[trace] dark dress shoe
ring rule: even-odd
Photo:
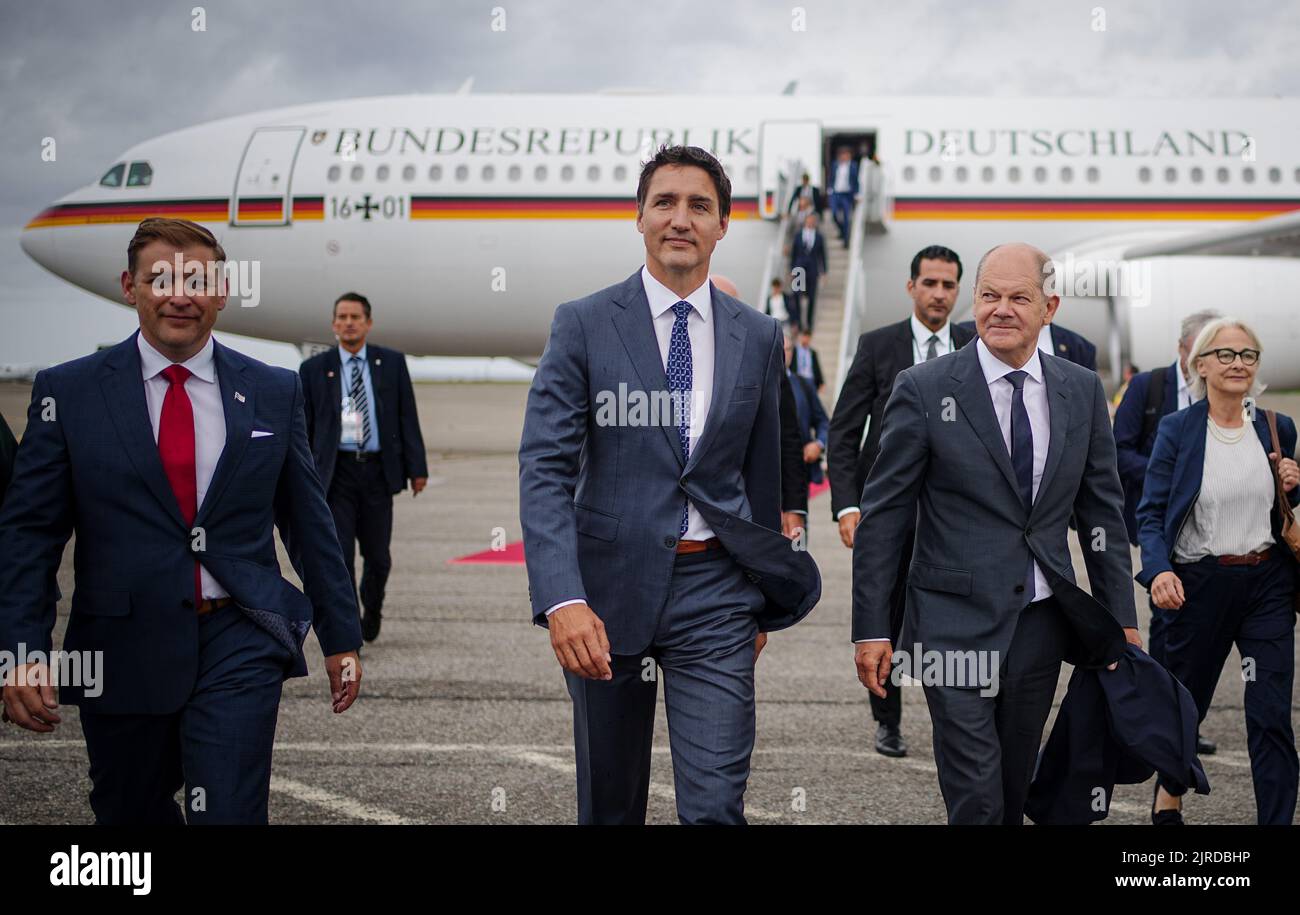
[[[1155,805],[1159,789],[1158,779],[1155,788],[1154,786],[1151,813],[1152,824],[1158,826],[1172,825],[1177,826],[1186,825],[1180,809],[1165,810],[1157,811]]]
[[[1217,745],[1213,742],[1201,736],[1198,731],[1197,738],[1197,755],[1214,755],[1217,751]]]
[[[362,616],[361,623],[361,627],[363,639],[367,642],[373,642],[377,637],[380,631],[381,623],[381,615],[377,612],[367,612]]]
[[[875,750],[882,755],[894,758],[901,758],[907,755],[906,743],[902,737],[898,727],[884,724],[879,724],[875,738]]]

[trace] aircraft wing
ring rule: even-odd
[[[1136,245],[1125,250],[1123,257],[1127,259],[1180,255],[1300,257],[1300,209],[1225,229],[1179,236],[1159,242]]]

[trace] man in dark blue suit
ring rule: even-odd
[[[819,281],[828,269],[824,237],[817,227],[817,216],[809,212],[802,229],[795,233],[791,247],[791,289],[797,295],[802,295],[801,318],[801,327],[809,332],[813,331],[816,296]]]
[[[356,610],[331,520],[307,445],[300,384],[292,372],[266,366],[214,342],[211,331],[226,296],[206,284],[184,289],[179,273],[224,262],[225,254],[208,229],[179,219],[146,219],[131,241],[121,282],[125,299],[139,313],[140,331],[113,348],[38,373],[12,485],[0,514],[0,650],[50,653],[58,592],[55,580],[66,542],[75,533],[75,586],[63,650],[82,665],[27,664],[3,688],[6,719],[35,732],[51,732],[60,722],[57,699],[78,706],[90,764],[91,806],[98,823],[266,823],[274,731],[283,679],[307,674],[301,644],[312,627],[323,649],[335,713],[344,712],[356,698],[361,674]],[[307,592],[299,591],[279,575],[272,524],[278,525]],[[99,675],[51,684],[62,669]],[[184,786],[184,815],[173,799]]]
[[[784,333],[784,354],[787,376],[790,381],[795,400],[801,441],[803,449],[802,458],[806,471],[807,483],[822,483],[824,478],[821,461],[825,453],[829,427],[829,419],[813,385],[809,380],[793,371],[794,343],[792,331]]]
[[[334,303],[333,330],[340,345],[305,360],[300,369],[306,408],[307,431],[316,465],[334,519],[347,568],[355,583],[354,558],[358,542],[363,561],[359,600],[364,613],[361,626],[365,641],[374,641],[380,630],[385,587],[391,570],[392,497],[404,489],[408,480],[414,497],[424,489],[428,475],[425,449],[420,429],[412,384],[403,353],[366,342],[373,325],[371,304],[364,295],[348,291]]]
[[[717,159],[699,147],[662,147],[643,168],[637,190],[637,229],[645,236],[646,264],[620,283],[557,308],[549,339],[530,388],[520,449],[520,503],[533,621],[547,627],[573,703],[579,823],[644,823],[659,678],[663,679],[679,819],[684,823],[744,823],[744,793],[755,736],[754,667],[766,632],[791,626],[807,614],[820,597],[820,575],[809,554],[782,534],[780,386],[783,371],[780,323],[741,303],[709,282],[709,257],[729,225],[731,184]]]
[[[828,181],[830,207],[844,247],[848,247],[849,243],[853,204],[858,194],[859,172],[859,163],[848,146],[839,148],[836,162],[832,164]]]

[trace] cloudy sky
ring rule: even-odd
[[[475,92],[587,92],[613,87],[655,89],[673,93],[778,93],[792,79],[804,94],[1161,97],[1300,96],[1300,5],[1293,0],[979,0],[909,0],[905,3],[804,1],[807,31],[791,30],[793,3],[765,0],[652,0],[645,2],[371,0],[365,4],[332,0],[40,0],[0,0],[0,154],[6,169],[0,192],[0,363],[53,363],[126,336],[135,325],[134,315],[58,280],[27,259],[17,244],[23,224],[52,200],[99,177],[126,147],[170,130],[233,114],[313,101],[383,94],[452,92],[471,76]],[[289,346],[240,343],[246,352],[284,364],[297,364]],[[206,32],[191,31],[191,10],[200,4],[206,13]],[[57,162],[41,161],[44,137],[56,138]],[[506,31],[491,30],[494,6],[506,10]],[[1091,28],[1099,9],[1105,16],[1105,31]]]

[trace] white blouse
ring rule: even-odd
[[[1271,521],[1275,492],[1271,466],[1251,423],[1246,423],[1239,429],[1224,428],[1207,419],[1204,465],[1200,493],[1183,526],[1174,550],[1174,561],[1181,563],[1194,562],[1207,556],[1239,555],[1263,550],[1273,545]]]

